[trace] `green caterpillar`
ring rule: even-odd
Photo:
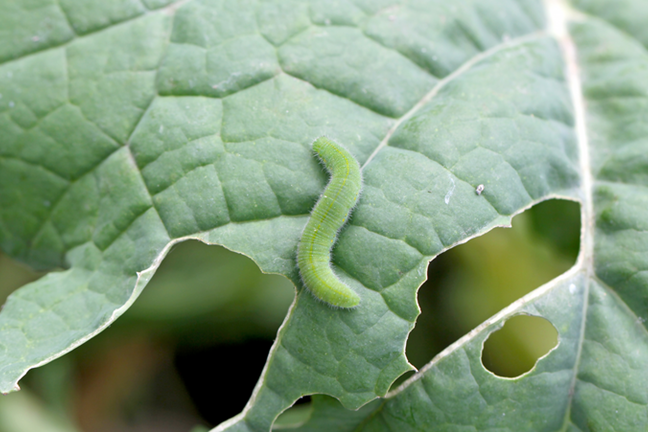
[[[331,250],[336,240],[338,231],[343,227],[356,204],[362,188],[362,178],[359,164],[352,154],[342,146],[324,137],[320,137],[313,144],[312,148],[331,174],[331,178],[322,195],[316,204],[302,234],[297,253],[297,261],[304,284],[314,296],[333,306],[345,308],[351,308],[359,305],[360,297],[337,277],[331,267]]]

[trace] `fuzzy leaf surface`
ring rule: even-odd
[[[135,301],[172,245],[190,238],[221,245],[251,257],[264,272],[283,274],[295,283],[297,293],[251,400],[241,415],[219,426],[217,430],[268,431],[276,417],[302,395],[321,393],[338,399],[320,397],[306,430],[320,430],[338,420],[337,430],[595,430],[608,427],[628,431],[648,422],[648,335],[646,331],[648,287],[648,151],[646,111],[646,7],[638,0],[615,3],[581,0],[573,4],[540,0],[382,1],[122,0],[114,2],[34,0],[26,4],[0,0],[0,129],[0,248],[37,269],[62,268],[12,294],[0,314],[0,391],[11,391],[29,369],[49,362],[103,330]],[[577,200],[583,207],[581,254],[575,268],[501,312],[444,352],[397,390],[386,395],[395,379],[411,368],[404,354],[405,343],[419,313],[415,293],[425,278],[427,263],[441,252],[497,227],[509,225],[513,216],[550,197]],[[364,190],[351,222],[341,231],[333,254],[336,271],[362,298],[361,306],[352,310],[330,309],[302,288],[294,258],[301,231],[328,178],[308,147],[322,134],[345,145],[363,166]],[[558,329],[560,344],[529,373],[512,381],[493,376],[480,365],[481,343],[509,317],[523,313],[545,317]]]

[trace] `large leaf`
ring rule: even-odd
[[[0,391],[10,391],[28,370],[58,357],[104,329],[134,302],[173,243],[191,238],[222,245],[251,257],[264,271],[286,275],[299,288],[251,400],[241,415],[220,426],[218,430],[268,431],[277,415],[304,394],[324,393],[340,400],[316,398],[316,410],[304,429],[371,430],[636,430],[648,421],[648,282],[646,92],[646,8],[639,0],[618,2],[578,0],[579,14],[558,1],[520,0],[320,1],[128,1],[0,0],[0,141],[0,247],[36,268],[65,268],[14,292],[0,314]],[[509,221],[534,203],[555,197],[578,200],[582,207],[581,252],[576,267],[481,325],[384,398],[394,380],[411,368],[404,355],[405,340],[417,317],[416,290],[425,278],[426,264],[441,252]],[[350,224],[341,233],[333,258],[340,275],[362,296],[361,307],[335,311],[303,290],[295,264],[296,246],[310,211],[327,178],[308,148],[322,134],[346,145],[361,163],[366,186]],[[480,359],[483,340],[516,313],[548,318],[559,332],[559,345],[527,374],[514,380],[499,378],[484,369]]]

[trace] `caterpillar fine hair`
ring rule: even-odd
[[[333,272],[331,265],[331,250],[334,245],[339,231],[344,225],[357,202],[362,186],[362,178],[359,164],[352,154],[342,146],[324,137],[320,137],[313,144],[312,149],[322,161],[331,175],[330,181],[313,209],[309,220],[305,227],[298,247],[297,260],[303,282],[314,296],[333,306],[345,308],[357,307],[361,298]]]

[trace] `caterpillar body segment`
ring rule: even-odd
[[[360,297],[348,286],[340,280],[331,267],[331,250],[335,243],[339,231],[347,221],[358,200],[362,187],[362,176],[359,164],[352,154],[342,146],[324,137],[320,137],[313,144],[313,149],[331,174],[330,180],[323,193],[312,211],[311,216],[304,230],[298,247],[297,262],[304,285],[318,298],[333,306],[352,309],[360,304]]]

